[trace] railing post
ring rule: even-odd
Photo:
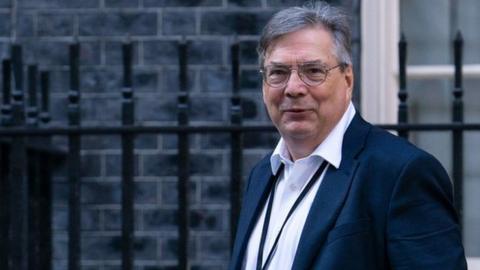
[[[51,172],[52,156],[47,153],[40,160],[40,169],[39,173],[40,177],[39,181],[40,185],[39,192],[41,195],[39,199],[39,216],[43,217],[39,221],[39,227],[40,235],[38,248],[39,250],[39,270],[52,270],[52,193],[51,189],[52,187],[51,180],[52,182]],[[40,71],[41,101],[40,121],[43,126],[47,126],[50,120],[49,109],[49,73],[46,71]],[[46,145],[51,145],[51,138],[47,136],[39,139]]]
[[[187,133],[183,131],[178,131],[178,184],[177,188],[178,192],[178,220],[179,224],[178,231],[179,236],[178,253],[178,270],[185,270],[189,269],[188,257],[189,257],[188,249],[189,237],[189,202],[188,198],[189,188],[189,174],[190,168],[189,164],[190,160],[189,151],[189,137]],[[189,105],[189,101],[187,89],[187,42],[183,40],[178,44],[179,54],[179,87],[177,119],[179,126],[187,126],[189,122],[188,115]]]
[[[25,140],[24,136],[13,136],[11,141],[10,154],[10,180],[9,184],[10,190],[10,235],[9,248],[10,254],[9,269],[20,270],[28,270],[28,213],[28,183],[26,173],[26,153]],[[12,107],[12,122],[13,126],[21,127],[25,124],[24,107],[23,78],[22,47],[17,44],[13,44],[12,47],[13,71],[14,71],[15,87],[12,96],[13,100]]]
[[[9,216],[10,210],[9,202],[10,198],[9,183],[9,155],[10,149],[7,143],[0,143],[0,194],[2,194],[0,197],[0,269],[8,269],[9,247],[9,230],[10,220]],[[2,94],[3,100],[1,105],[0,126],[6,126],[10,125],[11,121],[11,64],[10,60],[6,59],[2,61],[3,82],[2,83]]]
[[[452,164],[454,191],[454,198],[455,206],[458,212],[460,224],[463,232],[463,130],[459,129],[455,129],[453,132],[452,140],[452,145],[453,159]],[[463,95],[462,66],[463,58],[463,39],[461,33],[458,32],[454,41],[454,59],[455,73],[454,77],[453,104],[452,119],[454,124],[462,124],[464,120]]]
[[[398,123],[401,124],[408,123],[408,108],[407,101],[408,95],[406,85],[406,69],[407,47],[407,43],[404,34],[402,34],[398,45],[399,49],[399,89],[398,96],[399,100],[398,111]],[[398,135],[403,138],[408,139],[408,130],[399,130]]]
[[[231,173],[230,196],[230,203],[231,207],[230,216],[230,245],[233,246],[241,204],[241,189],[243,165],[243,133],[240,131],[231,131],[231,152],[230,169]],[[232,89],[233,95],[231,99],[231,121],[232,125],[242,125],[242,116],[241,99],[239,95],[240,83],[240,74],[239,70],[240,66],[239,59],[239,43],[236,43],[231,46],[232,68]]]
[[[133,177],[134,173],[134,135],[131,133],[124,133],[122,136],[122,240],[123,244],[122,255],[122,270],[133,270],[134,260],[134,181]],[[122,44],[123,62],[123,81],[122,120],[122,126],[132,126],[134,123],[134,108],[132,82],[132,55],[133,51],[132,42]]]
[[[11,66],[11,62],[8,58],[2,61],[3,84],[2,85],[3,99],[3,103],[1,109],[1,125],[3,126],[7,126],[11,124],[11,74],[12,70]]]
[[[69,223],[68,262],[69,270],[80,270],[81,246],[80,224],[81,220],[80,191],[81,191],[80,174],[80,165],[81,159],[80,155],[81,143],[79,134],[70,134],[68,138],[69,151],[68,158],[69,199]],[[70,86],[68,112],[68,121],[70,127],[79,127],[81,122],[80,117],[80,106],[79,101],[80,97],[79,80],[79,62],[80,46],[78,42],[69,45],[70,79]]]
[[[27,124],[30,126],[36,126],[38,122],[38,118],[37,95],[37,76],[38,72],[37,70],[37,66],[32,64],[28,66],[27,72],[28,78],[28,91],[29,97],[27,111]]]
[[[28,156],[27,163],[27,177],[29,185],[29,253],[29,269],[34,270],[38,269],[40,266],[40,244],[41,240],[40,229],[41,219],[46,218],[41,215],[40,201],[43,195],[41,192],[40,173],[40,163],[45,157],[41,156],[41,154],[33,149],[27,149]],[[38,109],[37,108],[37,66],[32,64],[33,65],[28,65],[27,72],[28,83],[27,86],[28,90],[27,123],[28,127],[33,128],[37,126]],[[35,137],[30,139],[29,145],[35,145],[36,143],[40,143],[39,138]]]

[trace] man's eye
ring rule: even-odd
[[[288,74],[288,70],[284,69],[271,69],[268,74],[270,76],[283,76]]]
[[[325,70],[321,67],[305,67],[303,70],[306,75],[323,75],[325,74]]]

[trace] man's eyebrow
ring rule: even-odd
[[[286,66],[290,67],[291,65],[279,62],[275,62],[273,61],[268,65],[277,66]]]
[[[326,66],[326,64],[321,60],[310,60],[312,61],[307,61],[299,63],[301,65],[317,65]]]

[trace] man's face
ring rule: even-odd
[[[308,86],[298,75],[298,67],[311,62],[319,64],[327,69],[340,64],[334,54],[333,40],[331,34],[320,26],[312,28],[307,28],[285,35],[274,42],[267,50],[264,66],[289,66],[293,68],[287,84],[283,87],[272,87],[263,81],[263,99],[272,121],[287,142],[295,141],[309,144],[314,146],[320,144],[341,118],[351,99],[353,80],[353,74],[350,65],[343,71],[339,68],[334,68],[328,71],[326,79],[320,85]]]

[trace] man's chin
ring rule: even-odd
[[[303,125],[290,125],[290,126],[282,128],[281,132],[283,137],[288,137],[296,139],[304,139],[310,137],[315,133],[312,129],[313,128],[306,127]]]

